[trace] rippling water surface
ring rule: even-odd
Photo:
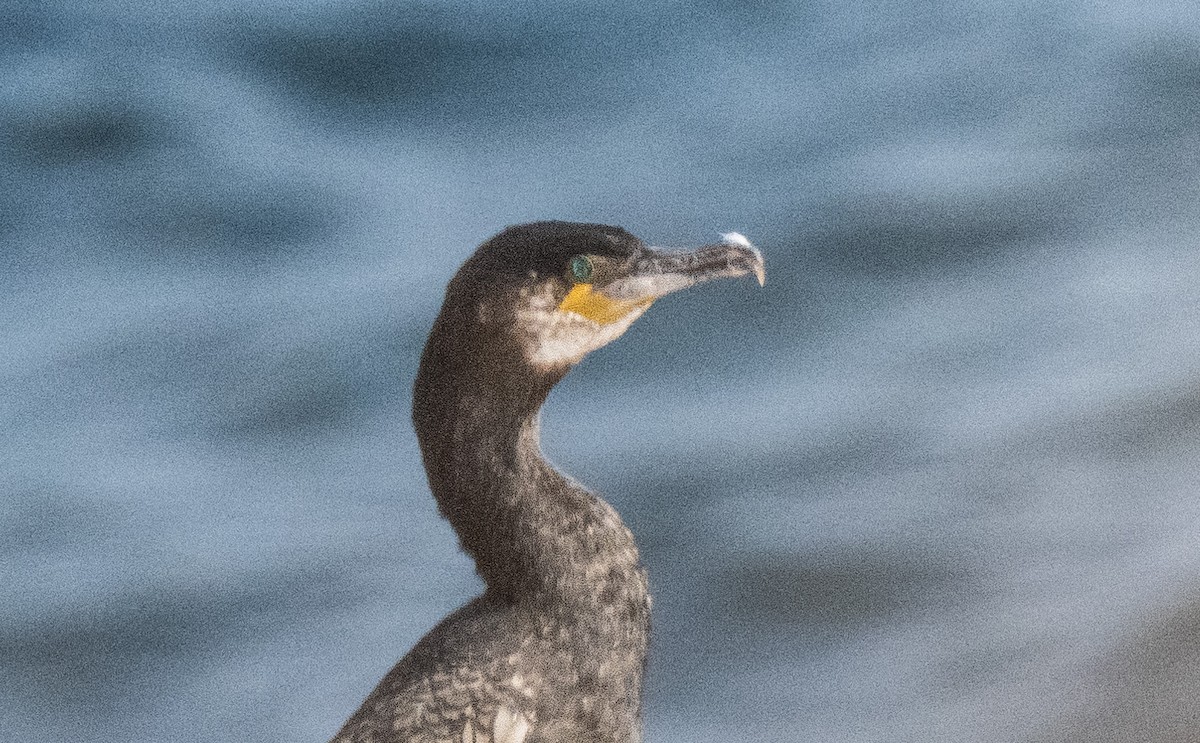
[[[326,740],[392,663],[438,618],[480,589],[427,492],[407,414],[414,364],[448,278],[475,245],[504,225],[544,217],[620,223],[654,244],[695,245],[731,228],[752,236],[768,256],[768,286],[727,281],[661,302],[618,343],[592,356],[554,392],[544,415],[545,448],[559,464],[611,497],[639,537],[656,592],[656,630],[646,709],[647,741],[1193,741],[1200,708],[1200,250],[1200,24],[1190,3],[922,3],[889,9],[865,3],[447,3],[12,2],[6,7],[0,62],[0,680],[0,731],[11,741]]]

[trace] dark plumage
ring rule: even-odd
[[[334,739],[343,743],[464,741],[507,743],[627,742],[639,740],[641,686],[650,628],[650,595],[633,537],[611,505],[552,467],[540,452],[537,416],[550,390],[586,353],[618,337],[658,296],[709,278],[754,272],[762,280],[762,257],[740,235],[686,254],[654,251],[620,227],[544,221],[510,228],[485,242],[454,276],[424,351],[414,390],[413,418],[432,492],[487,586],[484,593],[440,622],[392,669]]]

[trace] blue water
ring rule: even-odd
[[[428,495],[407,414],[416,358],[449,276],[476,244],[505,225],[543,217],[620,223],[653,244],[691,246],[733,229],[751,236],[768,257],[768,286],[726,281],[662,301],[618,343],[591,356],[550,398],[542,428],[551,458],[610,497],[639,537],[655,591],[655,635],[646,706],[646,741],[1193,741],[1200,708],[1200,250],[1200,22],[1192,4],[999,3],[616,3],[40,2],[9,0],[0,49],[0,738],[31,742],[325,740],[425,629],[480,588]]]

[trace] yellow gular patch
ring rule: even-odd
[[[653,302],[653,298],[634,301],[614,300],[593,289],[593,284],[580,283],[573,287],[557,308],[561,311],[572,312],[602,325],[610,324],[620,320],[633,311],[645,308]]]

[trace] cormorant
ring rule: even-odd
[[[763,257],[743,236],[730,232],[722,242],[684,253],[654,250],[620,227],[553,221],[509,227],[482,244],[453,277],[422,356],[414,388],[413,418],[432,493],[486,585],[484,593],[439,622],[384,678],[334,738],[334,743],[630,743],[640,740],[641,686],[650,628],[650,594],[633,537],[612,506],[544,460],[539,446],[539,411],[550,390],[584,355],[618,338],[658,297],[709,279],[753,273],[763,282]]]

